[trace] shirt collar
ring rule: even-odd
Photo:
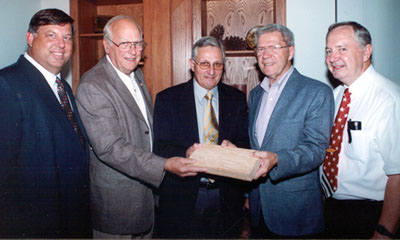
[[[50,85],[52,86],[55,84],[57,76],[59,78],[61,78],[61,74],[59,73],[56,75],[52,73],[46,69],[41,65],[33,58],[26,52],[25,51],[24,56],[32,65],[33,65],[38,69]]]
[[[114,65],[108,55],[106,55],[106,58],[111,65],[117,73],[120,78],[121,79],[126,81],[130,81],[135,78],[134,75],[134,71],[131,72],[130,75],[128,75],[122,72],[117,68]]]
[[[205,96],[208,92],[208,90],[199,85],[197,81],[194,79],[193,78],[194,94],[196,99],[200,102],[205,101],[204,95]],[[213,95],[213,101],[217,101],[218,97],[218,85],[216,86],[210,90]]]
[[[274,85],[280,88],[286,84],[282,84],[285,83],[286,83],[289,78],[293,72],[294,71],[294,67],[292,65],[287,72],[277,81],[270,86]],[[260,85],[264,91],[268,93],[270,89],[269,82],[269,78],[265,76],[261,84]]]

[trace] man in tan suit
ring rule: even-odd
[[[147,238],[152,236],[154,209],[154,205],[152,188],[160,185],[166,170],[182,177],[195,175],[203,169],[188,166],[193,160],[177,157],[166,159],[152,154],[152,117],[153,113],[151,97],[146,87],[142,72],[137,66],[141,58],[145,45],[140,27],[130,18],[126,16],[116,16],[105,25],[103,43],[106,55],[99,63],[83,75],[77,91],[77,103],[83,123],[87,131],[92,149],[90,162],[91,198],[93,229],[94,238]]]

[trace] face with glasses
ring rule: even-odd
[[[111,39],[104,39],[103,42],[106,54],[110,57],[111,61],[116,68],[122,72],[128,75],[136,68],[142,56],[142,51],[144,47],[144,43],[141,38],[139,30],[135,23],[128,19],[120,19],[113,23],[110,27],[111,33]]]
[[[277,81],[288,71],[291,66],[291,60],[294,55],[294,46],[288,46],[285,42],[281,33],[277,31],[272,32],[268,32],[264,33],[259,37],[255,53],[256,53],[258,62],[260,69],[269,79],[271,84]]]
[[[192,71],[193,71],[196,80],[200,86],[208,90],[210,90],[216,86],[219,82],[222,76],[223,70],[223,59],[221,50],[217,47],[211,46],[204,47],[199,47],[197,50],[197,54],[196,59],[190,59],[189,63]]]

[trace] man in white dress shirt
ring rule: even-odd
[[[371,63],[372,46],[370,33],[362,26],[355,22],[344,22],[331,25],[328,31],[326,39],[326,63],[329,70],[336,79],[340,80],[343,84],[335,89],[334,93],[337,112],[346,88],[350,93],[350,100],[348,116],[344,129],[339,155],[337,181],[336,187],[326,191],[331,197],[326,198],[326,235],[330,238],[393,238],[398,228],[400,215],[400,131],[399,127],[400,113],[400,92],[398,86],[375,71]],[[328,179],[322,178],[322,183]]]

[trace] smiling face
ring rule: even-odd
[[[223,63],[223,59],[221,50],[217,47],[211,46],[204,47],[199,47],[197,51],[196,62],[191,59],[189,61],[191,69],[194,73],[195,78],[199,85],[205,89],[210,90],[216,86],[219,82],[222,76],[223,70],[216,70],[213,65],[216,63]],[[200,69],[199,63],[206,62],[210,63],[210,67],[206,69]]]
[[[142,50],[138,50],[133,46],[127,50],[123,50],[106,39],[104,39],[103,42],[106,54],[109,56],[114,66],[119,70],[124,73],[128,75],[136,68],[141,58]],[[121,19],[116,21],[110,26],[112,34],[110,39],[117,44],[119,44],[122,42],[138,42],[142,40],[140,34],[139,30],[135,23],[127,19]]]
[[[28,54],[34,59],[42,66],[46,69],[54,74],[58,74],[61,70],[63,66],[70,58],[72,53],[73,47],[73,39],[71,25],[68,23],[63,25],[46,25],[38,27],[37,33],[32,33],[28,32],[26,35],[28,46]]]
[[[326,40],[326,65],[335,78],[339,80],[348,86],[352,84],[368,67],[370,64],[370,58],[372,51],[372,47],[369,43],[365,47],[361,47],[359,43],[356,41],[356,37],[351,26],[340,26],[330,32]]]
[[[268,49],[268,47],[273,46],[280,46],[282,47],[287,45],[284,40],[281,33],[278,31],[273,32],[267,32],[262,34],[259,38],[257,44],[257,48],[266,48],[266,50],[261,54],[257,56],[258,62],[260,69],[269,79],[271,84],[277,81],[290,69],[291,65],[291,60],[294,55],[294,45],[286,48],[280,48],[273,51]]]

